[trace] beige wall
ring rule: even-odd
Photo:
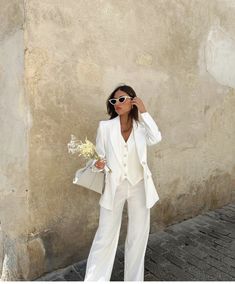
[[[0,275],[3,280],[10,279],[24,279],[28,274],[30,267],[29,263],[30,259],[28,253],[28,230],[30,230],[28,205],[29,191],[29,150],[28,152],[30,117],[30,109],[24,91],[24,32],[23,28],[24,20],[24,3],[22,0],[8,1],[1,0],[0,3],[0,100],[0,199],[0,271]]]
[[[67,143],[72,133],[81,138],[87,137],[94,142],[99,120],[108,119],[105,104],[106,98],[119,83],[124,82],[132,86],[143,100],[147,109],[156,121],[162,133],[163,140],[158,145],[148,148],[148,161],[161,200],[151,210],[151,233],[171,224],[234,201],[235,161],[234,131],[235,115],[235,0],[207,1],[180,0],[128,1],[28,0],[2,1],[0,6],[7,23],[0,28],[1,37],[0,46],[1,114],[1,162],[1,247],[0,254],[3,264],[3,279],[33,279],[47,272],[86,258],[98,224],[99,210],[99,196],[72,184],[75,171],[84,165],[81,160],[67,154]],[[126,206],[123,215],[123,223],[119,243],[123,243],[125,239],[127,220]],[[12,255],[17,254],[15,258],[6,253],[10,246]]]

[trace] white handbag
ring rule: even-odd
[[[102,194],[104,190],[105,186],[105,177],[106,173],[105,171],[93,172],[92,169],[92,164],[93,160],[92,159],[87,162],[85,167],[77,170],[75,174],[75,178],[73,179],[73,183],[94,191],[100,194]]]

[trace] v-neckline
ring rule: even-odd
[[[132,129],[128,137],[127,141],[126,142],[121,132],[120,130],[120,132],[123,140],[126,145],[128,141],[131,135],[132,135],[133,127],[132,128]]]
[[[130,134],[126,142],[121,132],[121,125],[120,116],[119,115],[117,116],[118,120],[119,124],[118,122],[119,128],[119,132],[125,144],[127,144],[128,141],[133,131],[134,125],[134,120],[132,124],[132,129]]]

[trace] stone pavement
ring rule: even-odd
[[[235,280],[235,204],[228,204],[222,208],[211,211],[198,216],[168,227],[163,231],[149,235],[148,244],[145,257],[145,281],[217,281],[231,281]],[[35,280],[44,281],[83,281],[85,272],[86,260],[74,264],[64,269],[60,269]],[[118,247],[112,273],[111,281],[123,281],[124,275],[124,245]]]

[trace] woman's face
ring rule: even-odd
[[[116,102],[114,106],[116,112],[120,115],[121,115],[127,112],[128,114],[132,108],[131,99],[129,98],[128,97],[124,103],[120,103],[119,101]],[[120,90],[119,90],[115,93],[114,98],[118,98],[122,96],[129,96],[128,94]]]

